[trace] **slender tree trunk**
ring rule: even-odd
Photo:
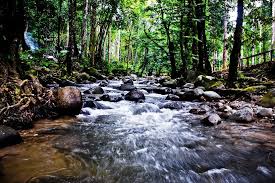
[[[82,26],[81,39],[82,37],[81,44],[81,53],[80,57],[84,57],[86,56],[87,44],[87,19],[89,11],[89,0],[83,0],[83,13]]]
[[[142,67],[142,70],[140,74],[142,76],[145,70],[147,65],[148,65],[148,55],[149,51],[148,47],[145,47],[144,52],[144,59],[143,63],[141,67]]]
[[[67,66],[67,71],[68,75],[71,75],[72,71],[72,57],[76,57],[78,54],[78,52],[76,40],[76,30],[75,26],[76,10],[76,0],[69,0],[69,35],[68,50],[66,58]]]
[[[183,14],[181,14],[180,21],[180,31],[179,35],[180,39],[179,38],[180,42],[180,52],[182,64],[182,76],[185,78],[187,75],[187,54],[186,56],[185,51],[187,48],[187,41],[184,37],[184,27]],[[188,33],[189,33],[189,29],[188,31],[185,32]]]
[[[211,65],[209,61],[209,59],[207,47],[207,43],[205,29],[206,29],[205,24],[205,2],[204,4],[202,0],[196,0],[196,15],[198,20],[197,24],[198,36],[199,41],[198,45],[199,59],[198,71],[203,73],[210,74],[212,73]]]
[[[111,55],[110,51],[111,41],[111,37],[112,33],[111,35],[112,29],[112,28],[111,26],[108,32],[108,62],[110,65],[111,61]]]
[[[242,25],[243,27],[244,5],[243,0],[238,0],[238,14],[236,24],[237,22],[236,27],[234,35],[234,43],[232,51],[230,57],[229,73],[228,80],[228,86],[230,87],[234,87],[234,82],[237,81],[238,73],[238,62],[240,55],[242,43],[242,34],[243,30]]]
[[[92,7],[91,14],[91,21],[90,19],[91,24],[90,41],[90,60],[92,65],[95,65],[95,60],[96,44],[96,28],[97,20],[96,22],[97,10],[97,3],[96,1],[98,0],[92,0],[92,2],[91,9]]]
[[[227,69],[227,24],[228,24],[226,11],[225,9],[224,22],[224,27],[223,42],[223,64],[222,69],[225,70]]]
[[[196,21],[192,20],[196,18],[195,8],[195,5],[194,0],[188,0],[188,3],[190,8],[191,14],[190,25],[192,32],[192,38],[193,36],[192,43],[192,67],[193,71],[197,72],[198,68],[198,42],[196,38],[195,38],[198,34],[197,27],[195,22]]]
[[[272,0],[272,19],[273,17],[272,24],[272,49],[275,49],[275,0]]]
[[[62,7],[62,0],[59,0],[58,3],[59,3],[59,7],[58,20],[58,32],[57,45],[57,49],[56,47],[57,53],[60,53],[61,49],[61,37],[60,39],[61,35],[61,25],[62,19],[61,15]]]

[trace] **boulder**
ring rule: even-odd
[[[171,88],[165,87],[154,87],[153,89],[152,87],[152,92],[156,92],[155,93],[164,95],[173,93],[173,90]]]
[[[171,80],[167,81],[162,83],[164,84],[162,84],[164,87],[175,88],[177,87],[177,80]]]
[[[93,87],[92,94],[104,94],[104,89],[103,91],[102,87],[98,86],[94,88]]]
[[[123,101],[123,96],[122,98],[121,94],[106,94],[100,97],[100,99],[104,101],[117,102],[121,101],[122,99]]]
[[[220,99],[222,98],[219,94],[213,91],[205,91],[203,94],[203,96],[207,99],[213,100]]]
[[[204,94],[204,90],[203,90],[200,88],[195,88],[194,90],[194,94],[197,96],[202,96]]]
[[[194,89],[194,87],[195,87],[193,83],[187,83],[182,87],[187,88]]]
[[[254,113],[252,108],[248,107],[245,107],[241,109],[234,112],[229,118],[229,119],[239,122],[245,122],[243,123],[252,122],[254,119]]]
[[[273,115],[273,109],[271,108],[258,108],[257,113],[258,116],[263,117],[272,117]]]
[[[201,121],[202,123],[203,124],[207,126],[213,126],[217,125],[221,123],[221,119],[219,115],[214,113],[215,114],[211,114],[205,118]]]
[[[96,82],[96,78],[92,76],[91,76],[88,74],[84,72],[82,73],[75,73],[76,79],[76,80],[78,83],[82,83],[86,81],[95,82]]]
[[[140,102],[144,102],[145,100],[145,96],[141,91],[137,90],[133,90],[131,91],[125,95],[125,99],[131,101]]]
[[[161,105],[160,108],[164,108],[174,110],[179,110],[183,108],[183,104],[181,102],[175,101],[169,101],[171,102],[167,102]]]
[[[195,94],[194,90],[190,90],[185,92],[179,92],[175,94],[178,95],[182,101],[189,101],[198,100],[201,98]]]
[[[189,113],[197,115],[203,115],[207,113],[207,111],[203,109],[194,108],[190,110]]]
[[[120,90],[125,91],[129,91],[136,90],[136,87],[134,85],[128,84],[122,84],[121,83]]]
[[[170,94],[166,97],[165,101],[166,100],[179,101],[180,99],[180,97],[176,95]]]
[[[90,108],[96,108],[95,102],[92,100],[88,100],[90,101],[85,101],[83,105],[83,108],[89,107]]]
[[[15,130],[11,128],[6,126],[0,125],[0,148],[1,148],[12,145],[17,144],[22,142],[22,139],[19,133]]]
[[[198,76],[195,82],[195,86],[198,87],[198,86],[202,86],[209,90],[210,89],[220,89],[225,88],[222,81],[220,81],[216,78],[211,76],[199,75],[201,76]]]
[[[132,79],[123,79],[123,83],[127,85],[134,85],[134,83]]]
[[[103,75],[99,73],[99,71],[94,68],[90,67],[91,68],[86,68],[84,69],[86,73],[90,74],[89,75],[94,77],[99,80],[103,80],[106,79],[106,76]]]
[[[101,81],[99,85],[100,87],[104,87],[108,86],[109,82],[108,84],[108,81],[104,80],[102,81]]]
[[[275,89],[273,89],[271,90],[264,95],[260,101],[260,105],[264,107],[271,108],[275,107]]]
[[[78,115],[80,112],[83,104],[82,97],[80,90],[74,87],[66,87],[62,88],[59,88],[56,93],[57,93],[55,99],[56,97],[56,105],[58,110],[61,114],[68,115]]]

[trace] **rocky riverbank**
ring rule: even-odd
[[[227,89],[224,84],[223,75],[217,75],[216,77],[200,75],[192,80],[194,82],[187,82],[181,78],[173,80],[168,77],[154,77],[138,78],[136,75],[116,77],[107,77],[101,74],[94,69],[87,69],[81,73],[74,73],[72,77],[68,78],[58,79],[50,70],[38,69],[35,71],[39,78],[31,76],[28,80],[7,83],[1,90],[1,99],[0,124],[16,129],[22,129],[31,128],[34,121],[44,118],[53,118],[62,115],[76,115],[80,113],[82,107],[99,108],[105,109],[107,107],[97,102],[102,101],[118,102],[122,100],[127,100],[141,103],[145,101],[144,94],[151,93],[155,93],[163,95],[167,95],[166,100],[158,107],[179,110],[185,106],[181,103],[185,101],[197,102],[201,102],[201,106],[190,110],[190,113],[201,116],[203,125],[214,126],[227,121],[244,123],[263,122],[274,124],[275,86],[273,81],[260,80],[250,77],[243,77],[240,81],[241,89]],[[121,91],[127,91],[128,93],[115,94],[107,93],[102,89],[109,84],[109,79],[122,81],[122,85],[112,87]],[[81,87],[82,84],[95,83],[99,83],[98,87],[93,87],[81,92],[77,87]],[[134,82],[139,85],[135,87]],[[15,143],[19,142],[18,139]]]

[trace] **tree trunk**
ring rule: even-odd
[[[234,43],[232,51],[230,57],[229,73],[228,80],[228,86],[230,87],[234,87],[234,82],[237,81],[238,73],[238,62],[240,55],[242,43],[242,34],[243,30],[242,25],[243,27],[243,21],[244,5],[243,0],[238,0],[238,14],[236,24],[237,22],[236,27],[234,35]]]
[[[149,60],[148,59],[148,55],[149,51],[148,47],[145,47],[144,52],[144,59],[143,63],[141,67],[142,70],[141,71],[140,76],[142,76],[145,70],[147,65],[148,65]]]
[[[90,60],[92,65],[95,65],[95,60],[96,44],[96,28],[97,20],[96,22],[97,10],[97,4],[96,0],[92,0],[92,2],[91,9],[92,7],[91,14],[91,21],[90,19],[91,24],[90,41],[90,50],[89,48],[90,54]]]
[[[272,49],[275,49],[275,0],[272,0],[272,19],[273,17],[272,24]]]
[[[185,52],[187,51],[185,51],[187,48],[187,41],[185,37],[184,39],[184,25],[183,16],[185,15],[181,14],[180,21],[180,31],[179,35],[180,39],[179,38],[180,42],[180,52],[182,64],[182,76],[185,78],[187,75],[187,56]],[[189,30],[185,32],[188,33],[189,33],[189,31]]]
[[[68,50],[66,58],[67,66],[67,71],[68,75],[71,75],[72,71],[72,57],[76,57],[78,54],[78,52],[76,40],[76,30],[75,26],[76,10],[76,0],[69,0],[69,35]]]
[[[86,56],[87,44],[87,20],[89,9],[89,0],[83,0],[83,15],[82,24],[81,39],[82,39],[81,42],[81,53],[80,57],[84,57]]]
[[[61,35],[61,25],[62,19],[61,15],[62,7],[62,0],[59,0],[58,3],[59,3],[59,7],[58,20],[58,29],[57,27],[58,31],[57,29],[58,33],[57,43],[57,47],[56,49],[57,53],[60,53],[61,49],[61,37],[60,39]]]
[[[0,84],[3,84],[9,75],[14,77],[18,77],[23,74],[20,66],[19,53],[19,45],[24,42],[25,21],[24,14],[24,0],[2,0],[0,4],[0,46],[0,63],[1,69],[0,76]],[[3,77],[2,74],[3,71]]]
[[[223,65],[222,69],[225,70],[227,69],[227,23],[228,25],[227,17],[226,13],[227,13],[225,9],[224,22],[224,27],[223,42]]]
[[[112,38],[111,40],[112,30],[112,29],[111,26],[108,32],[108,62],[110,65],[111,61],[111,57],[110,48],[111,42]]]
[[[211,65],[209,61],[209,59],[207,47],[207,43],[205,29],[205,2],[204,4],[202,0],[196,0],[196,15],[198,20],[197,24],[198,36],[199,43],[198,44],[198,50],[199,58],[198,71],[202,73],[211,74],[212,72]]]

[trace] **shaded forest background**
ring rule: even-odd
[[[210,75],[214,71],[227,69],[231,66],[229,77],[232,82],[237,79],[237,67],[245,64],[239,60],[244,57],[272,49],[275,38],[275,27],[272,32],[272,22],[275,25],[272,13],[272,7],[275,3],[271,0],[253,1],[240,0],[236,1],[196,0],[101,0],[50,0],[8,1],[1,0],[1,15],[5,15],[5,8],[9,15],[0,17],[5,24],[2,28],[4,32],[1,41],[1,55],[9,55],[9,59],[13,60],[8,67],[17,68],[18,74],[22,72],[15,62],[21,60],[25,64],[48,67],[57,67],[61,69],[63,75],[70,75],[81,68],[94,67],[107,74],[123,74],[132,73],[152,75],[168,74],[173,78],[204,74]],[[263,61],[263,57],[249,60],[249,66]],[[272,60],[269,54],[267,60]]]

